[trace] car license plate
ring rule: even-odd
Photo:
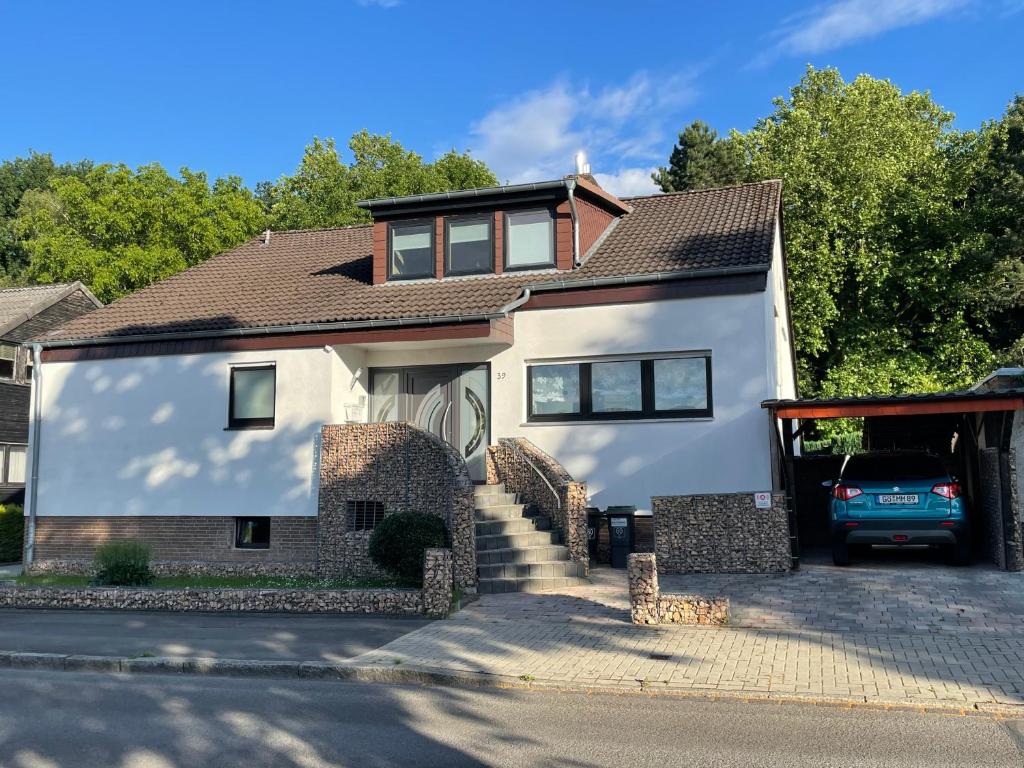
[[[901,505],[916,505],[919,501],[919,494],[881,494],[878,498],[880,504]]]

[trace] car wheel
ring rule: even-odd
[[[833,542],[832,547],[832,557],[834,565],[841,566],[849,565],[850,561],[849,556],[849,546],[844,542]]]
[[[971,564],[971,551],[969,541],[965,539],[959,539],[951,548],[950,559],[953,566],[966,566]]]

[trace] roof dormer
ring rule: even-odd
[[[615,219],[631,210],[625,203],[601,189],[588,173],[551,181],[362,201],[357,204],[371,213],[374,221],[373,284],[395,281],[439,279],[520,271],[572,271]]]

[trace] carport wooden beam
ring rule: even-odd
[[[920,399],[889,402],[869,401],[859,403],[855,398],[845,402],[787,401],[767,401],[761,406],[772,411],[775,417],[781,419],[801,419],[940,414],[1024,410],[1024,395],[1009,397],[970,396],[959,398],[940,396],[933,399],[922,395]]]

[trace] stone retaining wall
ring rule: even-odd
[[[729,599],[724,597],[711,597],[696,595],[684,595],[659,592],[657,556],[651,553],[633,553],[628,556],[627,573],[629,586],[631,619],[633,624],[650,625],[675,623],[695,625],[726,625],[729,620]]]
[[[788,516],[784,493],[773,493],[771,509],[755,508],[753,493],[652,497],[655,543],[659,570],[663,573],[777,573],[790,569],[791,561]]]
[[[322,431],[317,559],[319,574],[326,576],[371,574],[377,571],[367,552],[371,531],[353,530],[348,510],[348,501],[375,501],[383,504],[386,514],[409,511],[438,516],[446,521],[452,541],[453,571],[455,583],[463,589],[473,589],[477,583],[473,485],[464,461],[455,449],[437,437],[408,423],[389,422],[369,424],[325,425]]]
[[[266,562],[244,563],[195,561],[152,561],[151,571],[158,576],[275,576],[308,577],[316,576],[315,564],[309,563],[282,563]],[[93,560],[80,559],[49,559],[35,561],[24,569],[28,574],[50,574],[91,575],[95,572]]]
[[[37,608],[222,612],[344,613],[379,614],[425,614],[434,618],[442,618],[448,614],[452,600],[453,553],[447,549],[430,549],[424,553],[424,579],[422,589],[375,588],[371,589],[213,588],[194,588],[172,589],[112,587],[42,587],[0,586],[0,608]]]
[[[589,569],[589,553],[587,537],[587,489],[585,483],[575,481],[562,465],[525,438],[501,438],[496,445],[489,447],[487,455],[488,483],[504,483],[506,492],[517,494],[522,503],[532,506],[537,513],[551,518],[552,528],[558,532],[569,552],[570,559],[584,564],[584,569]],[[538,475],[538,471],[547,479],[547,483]]]

